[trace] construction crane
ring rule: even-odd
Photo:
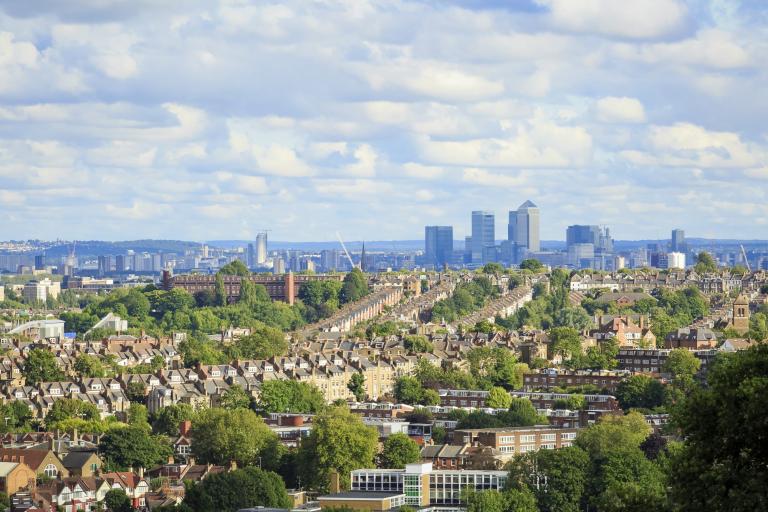
[[[744,259],[744,261],[748,271],[749,272],[751,273],[751,269],[743,244],[740,244],[741,252]]]
[[[356,266],[353,261],[345,245],[339,232],[337,230],[336,234],[339,241],[348,259],[352,269],[354,269]]]

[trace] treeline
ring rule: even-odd
[[[357,268],[346,275],[343,282],[325,281],[312,281],[302,286],[298,302],[292,306],[282,302],[271,300],[265,287],[246,279],[250,274],[243,264],[238,260],[223,267],[217,275],[214,289],[200,291],[192,295],[181,289],[163,290],[151,285],[139,288],[117,289],[104,296],[86,295],[81,302],[82,312],[66,312],[61,314],[66,330],[82,336],[101,318],[111,312],[129,321],[130,333],[136,334],[141,331],[158,336],[172,332],[183,332],[213,334],[232,326],[262,329],[266,326],[286,332],[297,329],[305,324],[330,315],[342,305],[359,299],[369,293],[366,276]],[[237,275],[243,277],[238,298],[234,303],[229,303],[222,275]],[[89,334],[93,339],[106,334],[102,331]]]
[[[483,307],[489,298],[494,298],[498,296],[498,291],[487,276],[476,276],[472,281],[459,283],[456,287],[451,297],[441,300],[434,304],[431,314],[431,322],[439,322],[443,320],[447,322],[452,322],[477,310]]]

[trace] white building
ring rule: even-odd
[[[686,254],[679,252],[671,252],[667,254],[668,258],[668,263],[667,268],[672,269],[686,269]]]
[[[55,300],[59,295],[61,290],[59,282],[53,282],[48,277],[39,281],[33,280],[24,285],[23,292],[23,297],[28,303],[45,302],[49,296]]]

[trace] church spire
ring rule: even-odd
[[[365,255],[365,245],[363,241],[362,246],[361,257],[360,264],[360,268],[362,272],[366,272]]]

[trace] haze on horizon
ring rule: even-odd
[[[627,3],[610,0],[431,0],[415,1],[331,0],[308,2],[189,1],[182,4],[154,0],[42,1],[0,3],[0,239],[252,239],[260,229],[270,228],[272,240],[334,240],[337,230],[347,239],[405,240],[422,237],[424,224],[452,224],[457,240],[469,233],[471,209],[495,211],[497,238],[505,238],[507,212],[530,198],[541,208],[541,237],[561,241],[567,224],[604,224],[621,240],[668,238],[670,228],[681,227],[691,237],[768,239],[768,79],[768,21],[763,1],[646,0]]]

